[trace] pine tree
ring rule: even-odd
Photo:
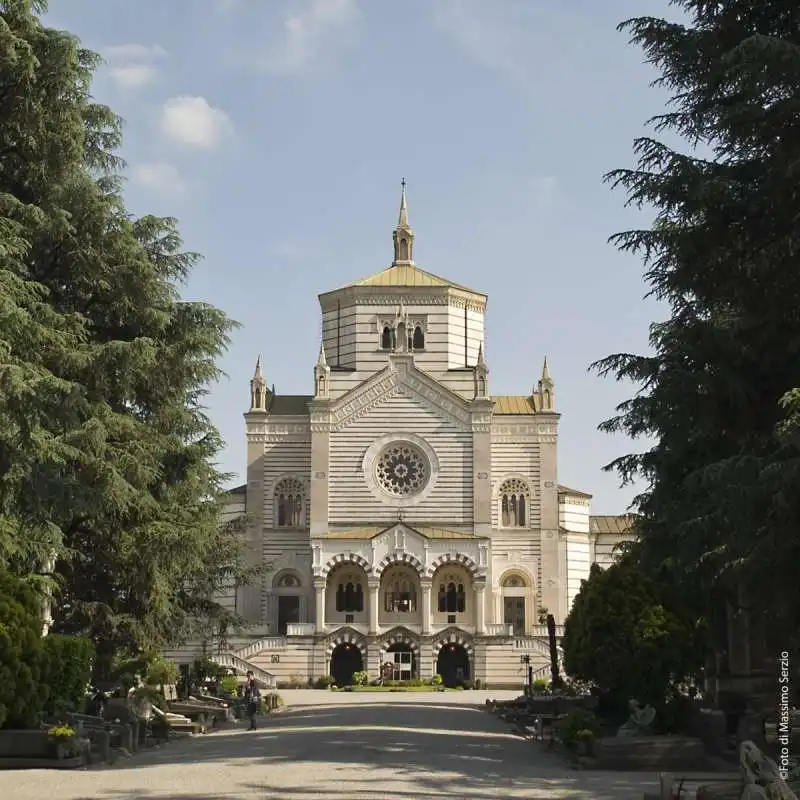
[[[800,563],[800,466],[796,436],[787,433],[785,395],[800,385],[800,98],[800,5],[788,0],[683,0],[675,4],[689,16],[685,25],[652,18],[632,19],[622,25],[662,74],[657,83],[671,92],[671,110],[652,121],[656,130],[684,138],[683,153],[652,136],[636,140],[637,169],[612,171],[608,180],[627,190],[630,204],[657,210],[652,228],[619,234],[613,239],[622,250],[642,255],[651,293],[669,305],[670,318],[651,327],[652,356],[617,354],[594,364],[601,372],[638,383],[640,390],[603,428],[656,439],[648,452],[626,456],[610,464],[627,480],[642,476],[648,485],[639,499],[642,564],[679,584],[714,628],[714,598],[719,596],[755,611],[768,611],[763,623],[786,642],[800,609],[800,592],[794,579],[795,564]]]
[[[59,591],[54,631],[87,635],[96,643],[98,673],[107,674],[115,651],[157,647],[187,632],[199,607],[224,620],[224,611],[212,601],[214,592],[231,580],[246,580],[236,538],[220,522],[217,500],[223,478],[213,465],[222,444],[202,405],[208,386],[220,376],[216,361],[225,348],[234,323],[211,305],[181,301],[179,290],[198,257],[184,251],[175,220],[147,216],[137,220],[128,214],[121,195],[121,160],[114,154],[120,140],[120,122],[110,110],[91,101],[90,86],[98,56],[82,48],[73,36],[41,26],[42,3],[10,0],[0,4],[5,61],[1,63],[0,86],[5,87],[0,118],[0,191],[19,212],[18,263],[7,271],[28,293],[41,298],[48,312],[39,335],[55,337],[60,347],[42,367],[66,400],[42,426],[64,451],[37,463],[35,451],[27,465],[12,453],[11,465],[21,464],[7,514],[15,523],[49,531],[57,555],[56,574]],[[10,343],[15,357],[30,372],[39,364],[19,335]]]

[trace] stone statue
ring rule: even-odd
[[[628,737],[648,735],[655,718],[655,709],[649,705],[642,706],[634,699],[630,699],[629,704],[630,715],[627,722],[618,729],[617,737]]]
[[[781,777],[780,772],[775,762],[769,758],[751,741],[746,741],[741,744],[740,751],[740,764],[744,785],[740,800],[798,800],[796,795]]]

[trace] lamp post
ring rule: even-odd
[[[521,660],[525,664],[526,668],[526,692],[530,697],[532,694],[532,685],[533,679],[532,674],[533,672],[531,664],[531,658],[530,654],[525,654]]]

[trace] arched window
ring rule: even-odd
[[[399,260],[403,261],[407,261],[409,257],[409,251],[408,242],[406,238],[401,238],[400,242],[399,253]]]
[[[512,478],[505,481],[500,487],[499,496],[500,526],[508,528],[525,528],[528,524],[530,497],[530,489],[526,483],[516,478]]]
[[[297,576],[291,573],[282,573],[276,577],[273,585],[277,588],[295,588],[301,586],[301,581]]]
[[[388,577],[384,591],[384,608],[387,613],[412,613],[417,611],[417,597],[416,584],[413,578],[409,573],[401,571],[393,571]]]
[[[424,335],[421,325],[416,325],[414,329],[412,343],[412,350],[423,350],[425,346],[425,342]]]
[[[364,595],[363,588],[359,579],[352,575],[345,575],[337,586],[336,597],[336,611],[348,613],[361,612],[364,608]]]
[[[274,499],[276,514],[276,526],[281,527],[299,528],[304,526],[304,500],[305,490],[302,482],[295,478],[285,478],[278,483],[275,488]]]
[[[392,332],[390,327],[387,324],[383,329],[381,339],[381,349],[386,350],[392,350]]]

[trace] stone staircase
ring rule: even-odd
[[[272,689],[276,687],[276,681],[274,675],[253,664],[236,653],[219,653],[209,656],[209,660],[221,667],[229,669],[233,669],[240,674],[244,674],[250,671],[261,688]]]

